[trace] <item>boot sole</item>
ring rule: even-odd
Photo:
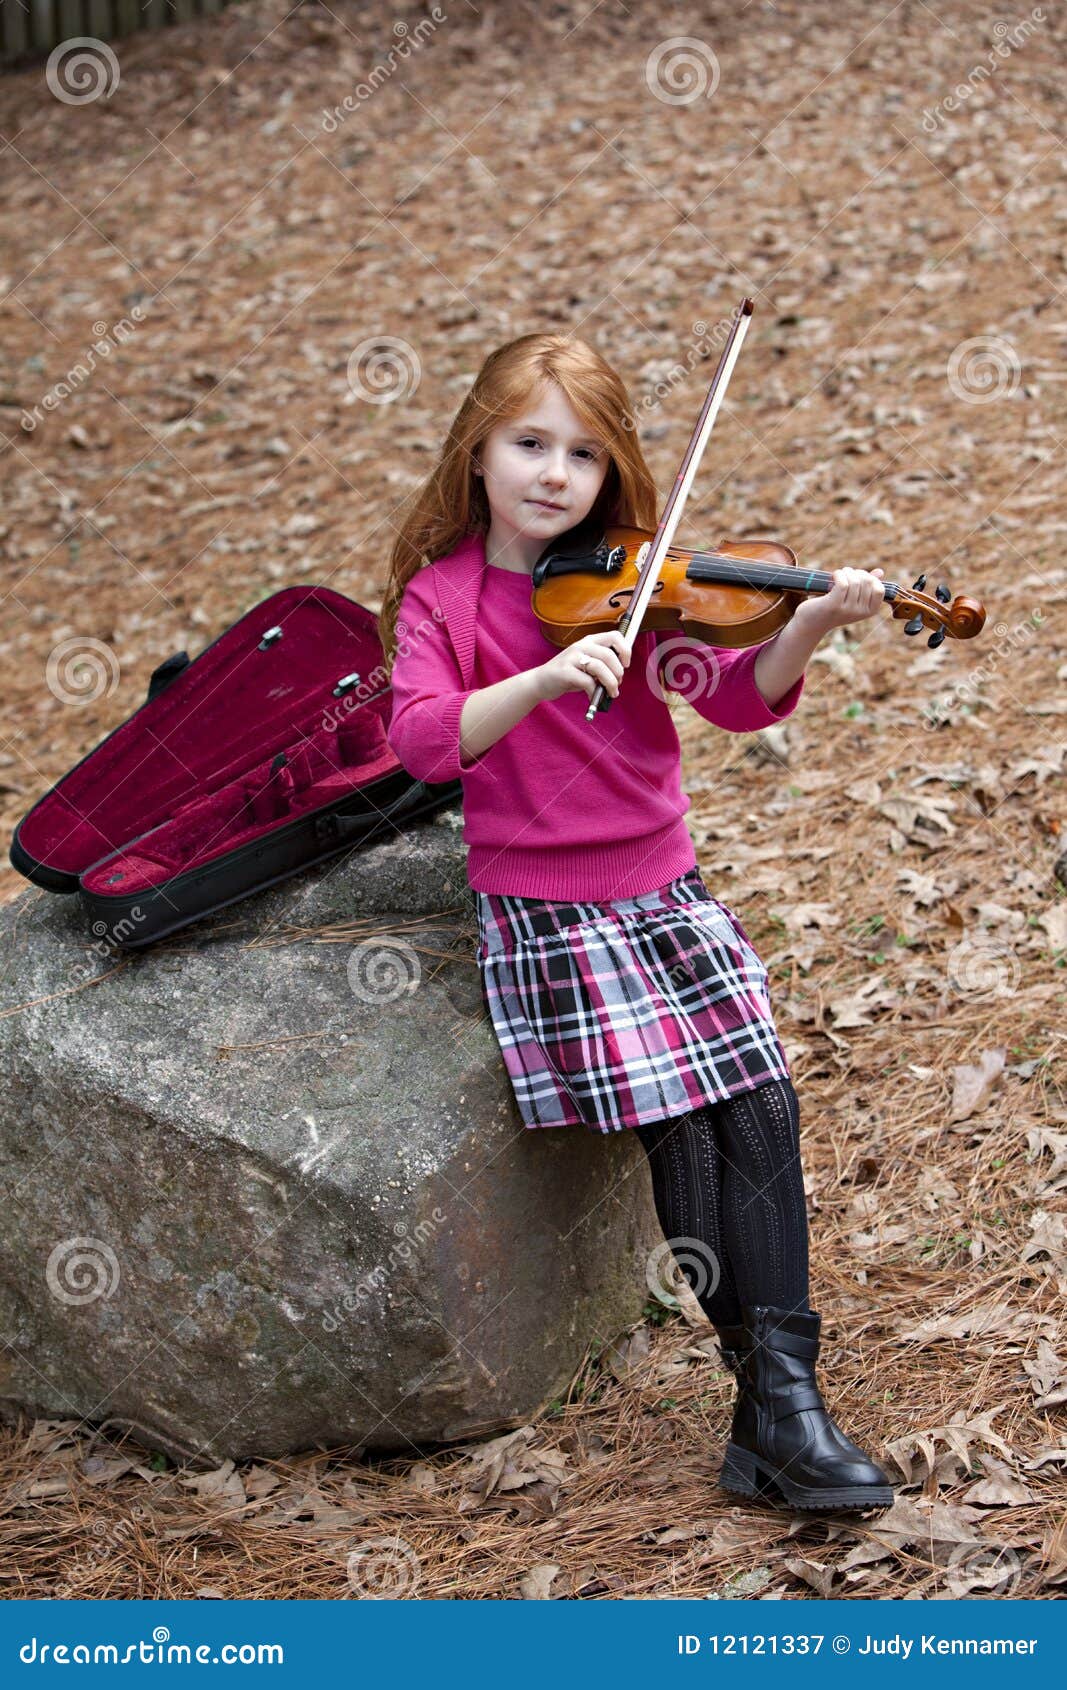
[[[769,1502],[778,1507],[787,1506],[802,1509],[861,1509],[892,1506],[895,1494],[892,1485],[842,1486],[815,1489],[801,1485],[766,1467],[757,1455],[730,1442],[727,1446],[718,1484],[724,1490]]]

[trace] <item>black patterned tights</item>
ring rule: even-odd
[[[799,1103],[790,1079],[775,1079],[721,1102],[710,1103],[679,1117],[635,1126],[649,1160],[655,1206],[660,1223],[681,1270],[707,1316],[716,1326],[740,1323],[742,1304],[808,1309],[808,1226],[799,1147]]]

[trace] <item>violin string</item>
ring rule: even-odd
[[[829,572],[817,570],[805,571],[796,565],[765,564],[755,560],[746,563],[724,554],[701,553],[692,555],[691,563],[713,565],[712,569],[704,571],[687,568],[686,579],[709,580],[762,588],[774,587],[795,592],[827,592],[833,587],[833,577]],[[891,589],[894,598],[899,589],[895,583],[883,581],[883,589]],[[804,577],[802,584],[797,582],[798,574]]]

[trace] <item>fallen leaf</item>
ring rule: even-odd
[[[970,1419],[958,1418],[929,1429],[914,1429],[886,1446],[886,1456],[900,1472],[906,1487],[919,1484],[932,1476],[941,1484],[956,1484],[961,1477],[969,1476],[973,1464],[970,1446],[980,1444],[991,1445],[1010,1458],[1014,1452],[992,1428],[991,1421],[1005,1405],[1001,1404],[984,1415]],[[917,1471],[915,1463],[918,1456],[922,1456],[922,1465]],[[938,1446],[943,1446],[946,1453],[939,1456]]]
[[[1067,899],[1062,899],[1038,917],[1039,925],[1046,931],[1049,941],[1049,949],[1054,952],[1067,950]]]
[[[787,1557],[784,1563],[787,1569],[813,1588],[824,1598],[830,1598],[837,1594],[834,1585],[835,1568],[807,1558]]]
[[[180,1482],[202,1498],[222,1498],[243,1504],[247,1499],[241,1477],[235,1470],[235,1462],[228,1458],[219,1468],[207,1473],[180,1478]]]
[[[784,922],[786,932],[799,937],[807,927],[834,927],[840,924],[842,918],[840,913],[831,902],[798,902],[794,904],[771,908],[768,913]]]
[[[1067,1215],[1060,1213],[1052,1214],[1040,1208],[1030,1216],[1030,1226],[1033,1236],[1022,1251],[1022,1260],[1027,1261],[1040,1254],[1047,1254],[1053,1263],[1059,1264],[1063,1263],[1067,1236]]]
[[[871,1026],[871,1011],[895,1006],[899,1000],[899,993],[893,988],[882,990],[884,975],[878,974],[871,977],[855,990],[828,997],[826,1007],[835,1029]]]
[[[645,1321],[626,1337],[609,1344],[601,1353],[601,1363],[616,1380],[623,1383],[646,1363],[650,1352],[650,1327]]]
[[[1012,1469],[988,1456],[982,1455],[980,1459],[987,1473],[987,1477],[970,1486],[963,1496],[963,1502],[983,1506],[1017,1506],[1035,1501],[1033,1493],[1015,1474]]]
[[[1027,1471],[1037,1471],[1046,1464],[1067,1465],[1067,1447],[1049,1447],[1036,1455],[1024,1464]]]
[[[901,1333],[901,1339],[927,1342],[965,1337],[990,1336],[1032,1338],[1036,1332],[1047,1333],[1056,1328],[1051,1316],[1038,1314],[1006,1303],[998,1303],[978,1306],[964,1313],[930,1317],[915,1327]]]
[[[911,896],[920,907],[933,907],[955,890],[957,884],[956,880],[941,882],[937,876],[923,873],[914,869],[901,867],[897,872],[897,881]]]
[[[460,1445],[460,1453],[467,1455],[474,1476],[458,1506],[464,1512],[485,1503],[495,1493],[511,1493],[527,1487],[542,1487],[534,1514],[541,1514],[540,1502],[546,1502],[550,1512],[566,1474],[567,1458],[562,1452],[533,1442],[539,1436],[534,1427],[528,1425],[481,1444]]]
[[[906,838],[917,844],[930,844],[938,831],[950,836],[956,831],[946,812],[954,810],[957,806],[955,800],[946,797],[914,798],[899,796],[882,801],[877,807],[878,811],[893,821]]]
[[[935,1501],[929,1508],[920,1506],[897,1494],[890,1510],[865,1523],[865,1530],[869,1536],[895,1551],[912,1546],[919,1547],[941,1565],[945,1565],[955,1545],[979,1542],[974,1523],[981,1519],[980,1510]]]
[[[541,1563],[529,1569],[519,1580],[519,1591],[524,1600],[549,1600],[551,1584],[561,1570],[559,1565],[554,1563]]]
[[[961,1064],[954,1067],[954,1088],[950,1114],[951,1121],[963,1120],[984,1107],[1004,1066],[1006,1054],[1006,1047],[996,1047],[983,1053],[977,1066],[969,1064]]]
[[[1033,1361],[1023,1361],[1023,1367],[1030,1379],[1035,1398],[1034,1406],[1038,1408],[1053,1407],[1067,1401],[1067,1378],[1063,1364],[1049,1341],[1043,1337],[1038,1340],[1037,1358]]]

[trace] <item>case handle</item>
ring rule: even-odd
[[[320,842],[329,842],[356,837],[374,831],[380,823],[411,807],[424,797],[427,789],[425,781],[417,781],[381,811],[356,815],[331,814],[317,818],[314,825],[316,837]]]
[[[190,661],[188,653],[183,650],[168,657],[154,670],[151,676],[147,693],[146,702],[150,701],[176,678],[188,665]]]

